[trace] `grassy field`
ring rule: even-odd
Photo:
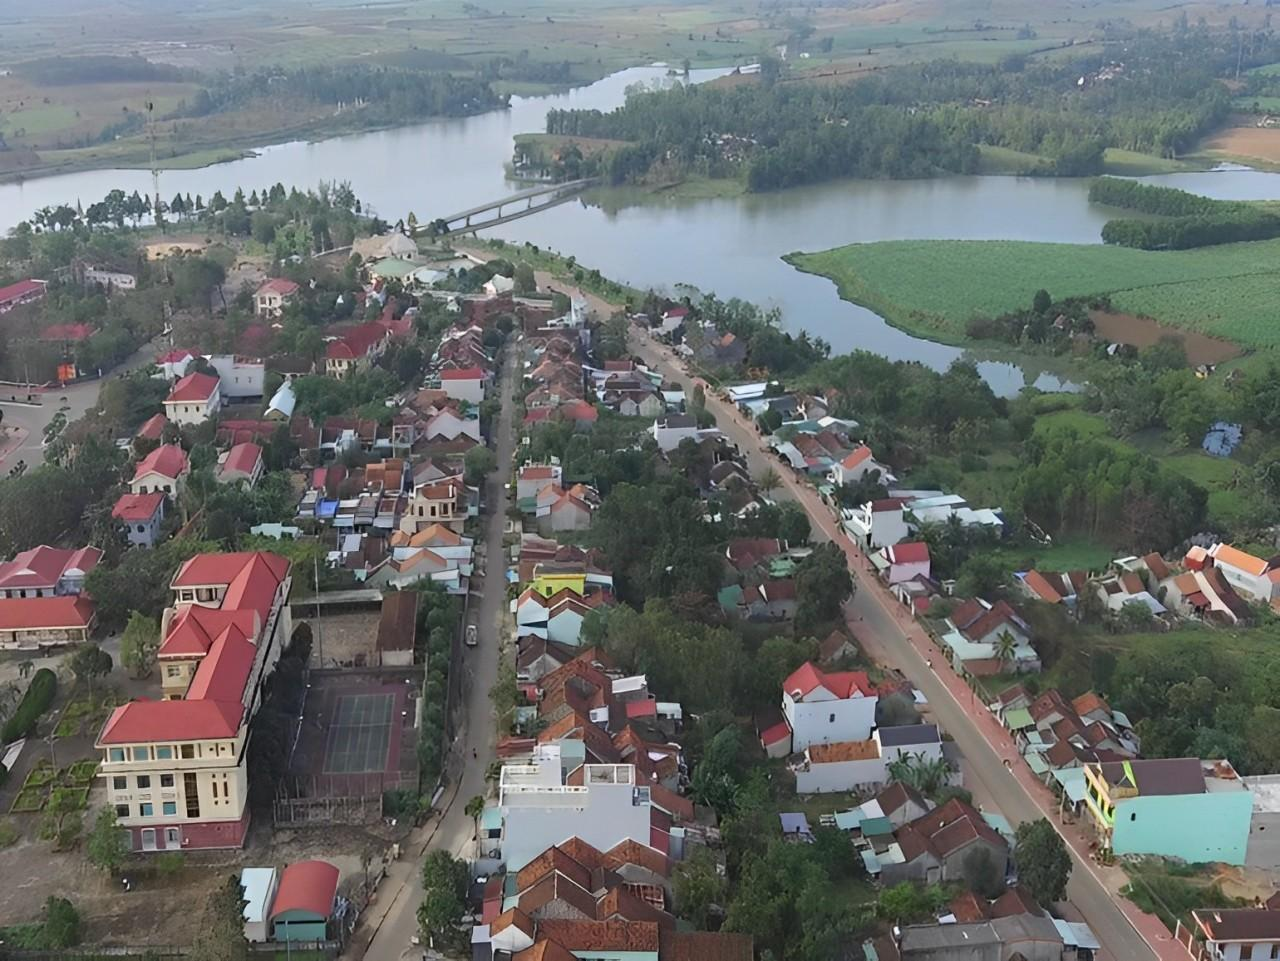
[[[1211,161],[1179,160],[1109,147],[1104,153],[1104,174],[1133,177],[1205,169],[1212,165]],[[1052,175],[1053,165],[1049,159],[1040,155],[982,143],[979,147],[980,157],[980,173],[996,175]]]
[[[1170,326],[1195,330],[1253,348],[1280,347],[1280,240],[1166,252],[1153,252],[1113,246],[1054,244],[1011,241],[898,241],[853,245],[820,252],[789,254],[786,260],[797,268],[835,281],[842,297],[877,311],[890,322],[917,335],[948,343],[965,343],[965,322],[974,315],[994,316],[1029,304],[1036,289],[1045,288],[1056,298],[1109,293],[1117,310],[1147,316]]]

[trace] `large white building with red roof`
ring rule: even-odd
[[[222,400],[219,377],[198,371],[184,375],[178,380],[163,403],[168,420],[179,425],[200,424],[215,416],[220,408]]]
[[[0,598],[24,598],[47,597],[81,593],[85,579],[98,563],[103,553],[99,548],[62,549],[42,545],[17,554],[12,560],[0,563]]]
[[[289,561],[269,552],[196,555],[182,565],[171,582],[175,603],[162,617],[162,641],[158,655],[162,685],[162,699],[138,698],[114,710],[98,735],[96,748],[103,753],[99,774],[107,785],[110,801],[135,851],[242,847],[249,824],[247,764],[248,726],[262,701],[263,687],[292,631],[287,601],[291,583]]]
[[[128,541],[137,546],[152,547],[160,537],[160,530],[164,515],[165,494],[161,492],[143,494],[125,493],[117,500],[112,510],[112,517],[124,527]]]
[[[281,316],[286,305],[292,301],[300,289],[298,284],[284,278],[270,278],[262,283],[255,292],[255,313],[260,317],[276,318]]]
[[[486,383],[489,377],[488,372],[481,366],[442,370],[440,374],[441,387],[450,398],[476,404],[480,403],[484,400]]]
[[[348,329],[327,344],[325,356],[325,374],[343,380],[355,370],[368,368],[385,350],[390,340],[390,330],[376,321],[370,321]]]
[[[811,662],[806,662],[794,671],[783,683],[782,711],[792,736],[791,751],[800,752],[812,745],[867,740],[874,726],[878,694],[864,671],[825,672]]]

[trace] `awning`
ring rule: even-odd
[[[1042,776],[1050,770],[1049,766],[1042,755],[1037,752],[1030,752],[1025,755],[1025,760],[1032,771],[1038,776]]]
[[[1100,944],[1088,924],[1081,922],[1070,922],[1058,919],[1053,919],[1054,925],[1065,946],[1088,949],[1095,951],[1100,950]]]
[[[1052,770],[1052,775],[1072,803],[1082,803],[1085,799],[1085,776],[1083,768],[1064,768]]]

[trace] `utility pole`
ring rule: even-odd
[[[153,208],[153,216],[158,227],[162,225],[161,208],[161,201],[159,185],[159,175],[156,157],[156,136],[154,122],[154,102],[149,100],[146,104],[147,116],[147,124],[150,152],[150,166],[152,178]]]

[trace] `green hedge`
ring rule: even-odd
[[[56,694],[57,680],[53,671],[42,667],[34,675],[17,709],[0,730],[0,743],[8,743],[24,737],[34,729],[38,720],[50,707]]]

